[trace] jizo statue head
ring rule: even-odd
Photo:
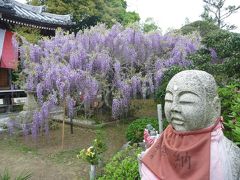
[[[208,127],[214,124],[216,119],[220,116],[220,101],[217,92],[217,86],[213,76],[206,72],[197,70],[187,70],[179,73],[174,76],[170,81],[168,85],[166,90],[165,103],[165,114],[167,119],[172,125],[175,130],[180,131],[191,131],[200,129]]]

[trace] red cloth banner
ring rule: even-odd
[[[17,65],[17,58],[15,54],[14,48],[12,44],[12,39],[13,33],[9,31],[6,31],[3,45],[2,55],[1,59],[1,63],[0,67],[4,68],[15,69],[16,69]]]

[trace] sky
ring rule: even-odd
[[[162,31],[165,32],[170,28],[179,28],[186,23],[186,18],[188,18],[191,22],[202,19],[200,17],[201,13],[202,15],[204,5],[203,0],[127,0],[128,5],[128,9],[126,10],[138,12],[140,14],[141,20],[142,21],[149,17],[152,17],[159,27],[161,27]],[[239,27],[239,28],[234,31],[240,32],[240,9],[238,12],[230,16],[227,20],[227,22],[232,23]],[[240,0],[227,0],[225,5],[240,5]]]
[[[152,17],[156,23],[161,28],[164,34],[168,29],[172,29],[179,28],[185,24],[187,17],[191,22],[202,19],[199,17],[203,11],[203,4],[204,6],[203,0],[126,0],[128,5],[127,11],[134,11],[139,13],[142,23],[147,17]],[[238,12],[230,16],[227,20],[228,23],[234,24],[239,27],[235,31],[240,33],[240,9]],[[240,5],[240,0],[226,0],[226,5]],[[25,0],[16,0],[23,3],[27,2]]]

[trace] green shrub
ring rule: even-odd
[[[224,118],[224,124],[225,130],[224,128],[224,133],[228,138],[234,142],[239,146],[240,144],[240,83],[235,82],[225,87],[221,88],[220,87],[218,91],[221,99],[222,115]]]
[[[27,180],[31,178],[32,177],[32,173],[28,172],[24,172],[20,173],[16,178],[15,176],[15,180]],[[0,180],[8,180],[12,179],[10,174],[8,170],[6,168],[2,174],[0,172]]]
[[[128,127],[126,132],[126,136],[127,140],[131,142],[131,143],[135,143],[142,142],[143,140],[144,129],[145,129],[147,124],[151,124],[157,131],[159,129],[158,120],[153,118],[140,118],[142,119],[137,119],[131,123]],[[163,127],[165,128],[167,125],[168,124],[167,121],[163,121]]]
[[[137,155],[141,153],[142,149],[135,146],[130,146],[125,149],[117,153],[110,161],[105,167],[103,176],[99,177],[98,180],[137,180],[139,179],[140,180],[140,177],[138,169],[138,164]]]

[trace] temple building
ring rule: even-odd
[[[12,38],[14,34],[11,29],[16,25],[19,25],[23,27],[28,27],[40,29],[41,34],[50,36],[55,34],[55,29],[59,27],[67,30],[74,26],[75,23],[71,20],[71,15],[61,15],[49,13],[45,12],[46,8],[45,6],[34,6],[20,3],[14,0],[0,0],[0,99],[3,99],[3,104],[9,104],[11,100],[15,95],[19,95],[23,90],[17,90],[12,86],[11,77],[11,70],[16,68],[17,63],[18,59],[18,50],[14,49],[14,45],[12,42]]]
[[[64,28],[62,29],[67,29],[71,28],[74,23],[71,19],[71,15],[61,15],[53,14],[45,12],[46,8],[45,6],[34,6],[20,3],[14,0],[0,0],[0,19],[1,27],[4,22],[5,26],[11,24],[16,24],[24,26],[29,26],[35,28],[43,29],[48,30],[54,30],[59,27]]]

